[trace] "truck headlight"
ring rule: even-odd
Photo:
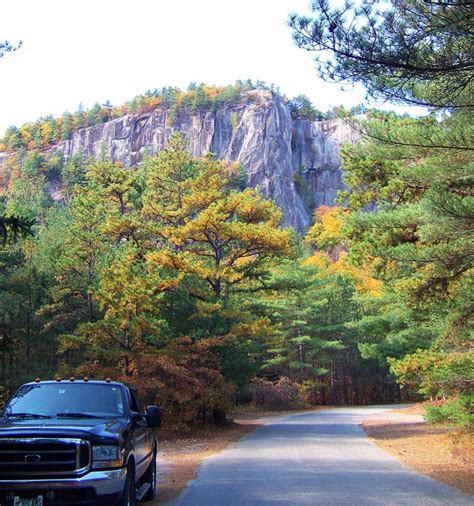
[[[102,445],[100,446],[93,446],[92,451],[92,466],[94,469],[109,468],[117,468],[123,466],[120,449],[118,446],[106,445]]]

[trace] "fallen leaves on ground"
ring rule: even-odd
[[[470,494],[474,495],[474,434],[463,433],[447,427],[429,425],[425,422],[418,419],[423,410],[419,405],[414,407],[385,413],[378,419],[376,415],[363,423],[364,430],[376,444],[408,466],[437,480]]]

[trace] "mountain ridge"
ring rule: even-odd
[[[343,188],[340,166],[339,150],[340,144],[357,140],[357,133],[341,120],[313,121],[309,119],[292,118],[287,101],[281,96],[271,90],[253,90],[246,93],[246,100],[242,102],[231,102],[213,110],[194,110],[183,106],[173,113],[159,105],[149,112],[125,115],[100,124],[78,129],[71,133],[70,139],[65,139],[41,151],[45,157],[61,152],[65,160],[79,154],[96,159],[104,156],[114,161],[119,161],[128,167],[140,163],[144,156],[151,155],[164,148],[168,137],[175,131],[182,132],[187,141],[190,152],[195,156],[201,156],[208,152],[213,152],[218,159],[239,163],[244,167],[247,186],[258,186],[265,197],[271,197],[284,213],[283,224],[304,233],[310,223],[312,210],[320,205],[334,205],[337,191]],[[10,157],[12,153],[0,153],[0,167]],[[56,183],[56,197],[61,194]]]

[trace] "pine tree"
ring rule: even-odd
[[[143,163],[147,181],[143,204],[143,218],[152,222],[151,230],[163,247],[156,254],[156,261],[169,268],[174,268],[191,276],[197,277],[201,282],[201,288],[192,295],[209,302],[220,299],[225,302],[232,291],[246,280],[258,277],[264,270],[266,259],[289,254],[291,250],[291,231],[278,228],[282,215],[270,201],[266,200],[253,188],[238,192],[235,188],[235,180],[239,174],[239,167],[222,162],[214,161],[209,157],[196,161],[186,152],[182,138],[177,134],[170,139],[168,147],[155,158]]]
[[[314,379],[329,372],[328,368],[332,351],[344,349],[340,336],[346,331],[343,326],[345,319],[331,313],[334,308],[328,295],[332,288],[331,281],[320,279],[318,271],[314,267],[295,264],[282,263],[269,282],[278,289],[264,299],[266,311],[275,327],[272,345],[268,350],[270,357],[266,361],[265,368],[278,371],[280,375],[287,375],[300,382],[306,379]],[[345,316],[350,319],[348,312]]]
[[[419,119],[380,113],[371,115],[370,121],[352,122],[363,136],[363,141],[345,150],[343,161],[345,181],[351,192],[342,195],[352,212],[346,228],[352,261],[370,266],[391,292],[389,299],[399,299],[388,306],[393,311],[403,306],[402,327],[438,319],[430,347],[401,357],[392,355],[390,362],[400,381],[418,388],[426,395],[450,396],[459,416],[465,420],[472,400],[472,338],[470,331],[473,316],[472,291],[473,258],[472,233],[474,202],[472,197],[473,163],[472,71],[474,67],[471,28],[473,20],[473,8],[464,2],[433,2],[394,0],[382,11],[377,9],[377,2],[371,0],[358,7],[347,4],[340,8],[331,8],[326,0],[319,0],[313,4],[314,18],[292,15],[290,19],[296,44],[317,53],[328,49],[332,55],[327,60],[318,56],[320,75],[330,80],[362,82],[370,95],[400,102],[429,106],[435,113],[425,118]],[[386,345],[403,335],[414,343],[416,336],[386,328]],[[367,205],[377,212],[361,212]],[[384,307],[383,301],[376,312]]]

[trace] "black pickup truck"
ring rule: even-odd
[[[155,494],[157,441],[155,431],[161,422],[160,409],[155,406],[148,406],[146,412],[142,410],[133,388],[121,383],[109,381],[72,380],[38,381],[22,385],[6,405],[0,417],[0,506],[107,505],[134,505],[141,500],[152,500]]]

